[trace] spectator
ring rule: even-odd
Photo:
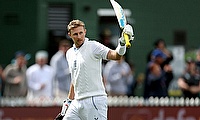
[[[133,95],[131,96],[143,96],[144,94],[144,77],[145,77],[144,73],[139,73],[137,76],[135,84],[132,86]]]
[[[104,77],[106,81],[107,85],[107,90],[111,96],[118,96],[123,95],[121,96],[127,95],[129,86],[132,84],[133,80],[133,75],[131,69],[129,65],[124,59],[124,57],[123,56],[120,60],[116,61],[111,60],[106,64],[104,72]]]
[[[105,28],[107,29],[104,29],[102,33],[100,35],[101,43],[107,47],[112,48],[110,49],[115,49],[116,48],[114,44],[113,44],[111,40],[112,36],[112,34],[110,30],[111,29]]]
[[[157,49],[155,49],[152,53],[152,60],[148,63],[147,68],[145,79],[145,84],[144,97],[147,98],[151,96],[156,97],[164,97],[168,96],[168,90],[169,84],[173,78],[173,76],[172,69],[170,65],[165,65],[163,69],[162,68],[161,66],[166,58],[166,56],[161,50]]]
[[[112,40],[112,33],[110,29],[106,28],[101,32],[100,37],[101,42],[100,40],[100,42],[107,47],[111,49],[115,49],[116,48],[114,44],[113,44],[111,40]],[[108,61],[109,60],[102,60],[102,67],[103,67],[102,69],[103,71],[106,64]]]
[[[5,82],[4,96],[7,97],[26,97],[27,93],[27,87],[26,72],[27,68],[26,65],[25,52],[21,51],[17,51],[15,54],[15,63],[14,63],[7,65],[5,69],[4,70],[3,75]]]
[[[200,48],[197,52],[196,57],[197,59],[196,63],[195,61],[187,61],[187,65],[185,73],[179,78],[177,82],[179,87],[181,88],[183,95],[186,98],[194,98],[199,97],[200,89],[200,63],[199,65],[200,61]]]
[[[165,59],[163,63],[161,64],[161,68],[162,68],[167,64],[168,64],[173,60],[173,56],[171,52],[166,48],[166,44],[164,40],[165,39],[160,39],[162,38],[158,39],[157,39],[154,44],[154,49],[151,51],[150,52],[147,57],[147,62],[150,62],[152,59],[152,52],[156,49],[160,50],[164,53]]]
[[[62,97],[67,98],[70,87],[71,80],[71,76],[70,75],[68,63],[66,59],[66,54],[67,50],[71,47],[71,44],[69,40],[61,40],[59,43],[59,49],[57,53],[53,56],[50,62],[50,64],[54,69],[56,73],[55,80],[56,78],[56,94],[55,92],[56,97]]]
[[[28,68],[26,73],[28,82],[29,92],[28,97],[29,99],[36,98],[53,98],[53,82],[55,74],[52,66],[47,65],[48,57],[48,53],[46,51],[42,50],[41,50],[37,52],[35,56],[35,62],[37,62]]]
[[[130,96],[134,96],[134,92],[136,83],[135,76],[135,65],[134,64],[129,62],[130,63],[128,63],[131,69],[129,76],[128,80],[129,79],[131,81],[132,81],[128,86],[128,91],[127,95]]]
[[[154,49],[151,51],[149,53],[147,57],[148,66],[145,75],[146,73],[145,77],[144,86],[144,96],[145,98],[149,97],[149,87],[148,89],[149,85],[148,76],[149,73],[154,71],[155,73],[154,69],[155,71],[156,69],[155,65],[159,65],[157,68],[160,67],[160,68],[164,75],[163,75],[165,79],[166,79],[164,83],[166,84],[163,84],[167,86],[166,87],[167,90],[170,83],[173,78],[173,75],[171,66],[168,64],[173,60],[173,56],[172,53],[165,47],[167,47],[165,41],[166,40],[159,38],[161,39],[157,39],[154,44]],[[155,57],[155,54],[157,50],[161,55],[162,61],[161,59],[159,60],[159,57]],[[157,62],[155,63],[160,63],[158,64],[153,65],[155,64],[151,64],[155,62],[155,61],[159,61],[161,62]]]

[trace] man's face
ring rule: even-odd
[[[76,47],[79,48],[84,42],[86,33],[86,29],[82,26],[79,26],[79,27],[71,29],[69,33],[68,34],[72,39]]]
[[[71,46],[69,45],[71,44],[62,44],[64,45],[60,45],[59,49],[62,50],[65,54]]]
[[[24,56],[19,56],[16,58],[16,62],[17,64],[20,68],[23,67],[26,63],[26,61]]]
[[[36,63],[40,65],[41,66],[45,65],[48,61],[48,59],[46,58],[38,58],[37,60],[36,58]]]
[[[162,64],[164,61],[164,59],[160,56],[155,58],[157,59],[156,60],[158,64]]]

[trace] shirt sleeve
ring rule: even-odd
[[[94,45],[92,46],[92,50],[93,48],[95,58],[101,59],[99,58],[106,59],[107,59],[107,55],[110,49],[111,48],[109,48],[98,42],[94,41]]]

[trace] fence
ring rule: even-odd
[[[152,97],[147,100],[145,100],[141,97],[121,97],[123,96],[115,97],[110,97],[109,95],[108,100],[108,119],[111,120],[199,120],[200,116],[199,112],[200,110],[199,106],[200,100],[199,98],[190,99],[176,98],[170,97],[172,98],[154,98]],[[61,107],[63,99],[59,99],[59,98],[51,100],[52,99],[44,99],[46,98],[28,100],[24,98],[2,98],[1,101],[0,116],[0,120],[53,120],[57,114],[61,109]]]

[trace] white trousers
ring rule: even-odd
[[[92,96],[94,97],[89,97],[84,99],[78,100],[73,100],[68,109],[65,116],[64,116],[63,120],[107,120],[107,109],[108,111],[107,102],[107,96]]]

